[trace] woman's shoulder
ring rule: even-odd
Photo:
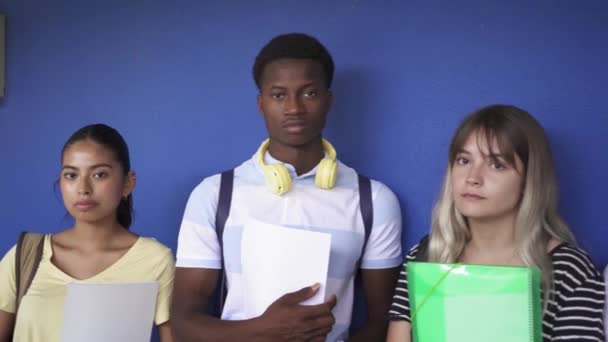
[[[415,244],[410,248],[405,258],[406,260],[404,261],[415,261],[416,259],[420,259],[420,256],[425,255],[428,247],[428,243],[429,235],[425,235]]]
[[[563,242],[552,248],[550,252],[553,268],[553,273],[556,283],[562,282],[572,287],[577,287],[583,284],[593,283],[602,284],[603,280],[601,273],[598,271],[589,255],[582,249],[569,243]]]
[[[152,237],[148,237],[140,236],[138,240],[139,248],[141,252],[146,253],[150,253],[156,255],[172,255],[171,249],[159,241]]]
[[[130,264],[136,263],[140,269],[152,270],[153,273],[158,274],[162,274],[168,271],[172,274],[175,267],[175,260],[171,249],[154,238],[140,236],[129,255]]]
[[[14,245],[5,253],[0,261],[0,265],[5,265],[3,264],[12,265],[10,266],[14,265],[16,253],[16,245]]]

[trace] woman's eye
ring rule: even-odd
[[[499,162],[494,162],[491,164],[492,168],[493,168],[497,170],[503,170],[507,167],[505,165]]]
[[[463,157],[457,157],[456,160],[456,164],[461,165],[466,165],[468,163],[468,159],[467,159]]]
[[[63,176],[64,179],[71,180],[76,178],[76,175],[77,174],[69,172],[71,173],[64,173]]]

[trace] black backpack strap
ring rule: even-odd
[[[359,259],[358,266],[360,267],[361,263],[371,232],[373,224],[373,206],[371,188],[371,183],[370,179],[365,176],[358,174],[359,194],[359,198],[360,210],[362,217],[364,225],[364,239],[360,258]]]
[[[221,315],[227,293],[225,265],[223,251],[223,234],[226,222],[230,212],[233,189],[234,174],[234,170],[233,169],[222,172],[219,191],[218,206],[217,205],[215,224],[216,232],[221,253],[221,264],[222,266],[217,293],[217,306],[215,309],[217,317],[221,317]]]
[[[217,207],[215,222],[215,226],[218,237],[218,241],[220,245],[220,248],[223,248],[223,233],[226,222],[230,212],[232,195],[234,174],[234,170],[233,169],[222,172],[221,177],[219,192],[218,206]],[[222,262],[223,264],[223,257]]]
[[[427,233],[420,241],[418,245],[418,247],[415,258],[415,261],[419,261],[424,262],[428,261],[428,252],[429,236]]]
[[[373,207],[371,187],[371,183],[370,179],[362,175],[358,175],[359,195],[359,203],[361,216],[364,224],[364,238],[360,256],[356,264],[354,285],[355,287],[355,296],[353,300],[353,312],[366,312],[366,306],[362,278],[361,276],[362,272],[361,267],[362,261],[371,232],[373,224]],[[362,326],[364,319],[359,315],[353,315],[353,319],[350,328],[351,333]]]

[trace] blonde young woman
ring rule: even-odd
[[[557,187],[550,147],[543,128],[529,113],[513,106],[493,105],[482,109],[466,117],[457,130],[450,144],[448,165],[442,192],[433,212],[431,234],[409,251],[405,261],[420,260],[419,247],[424,244],[424,261],[450,263],[525,266],[540,268],[542,274],[542,287],[544,295],[543,341],[571,340],[576,341],[604,341],[602,315],[605,285],[601,276],[586,253],[578,248],[573,235],[557,213]],[[411,341],[411,329],[408,293],[407,270],[405,266],[399,276],[390,313],[390,321],[387,341]]]

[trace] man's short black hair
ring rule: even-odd
[[[332,58],[327,49],[314,37],[301,33],[291,33],[279,35],[275,37],[271,40],[261,49],[256,58],[253,67],[253,77],[258,89],[261,89],[261,81],[262,75],[267,64],[276,60],[287,58],[300,59],[308,59],[316,61],[320,63],[324,71],[326,84],[328,89],[331,87],[334,71],[334,63]]]

